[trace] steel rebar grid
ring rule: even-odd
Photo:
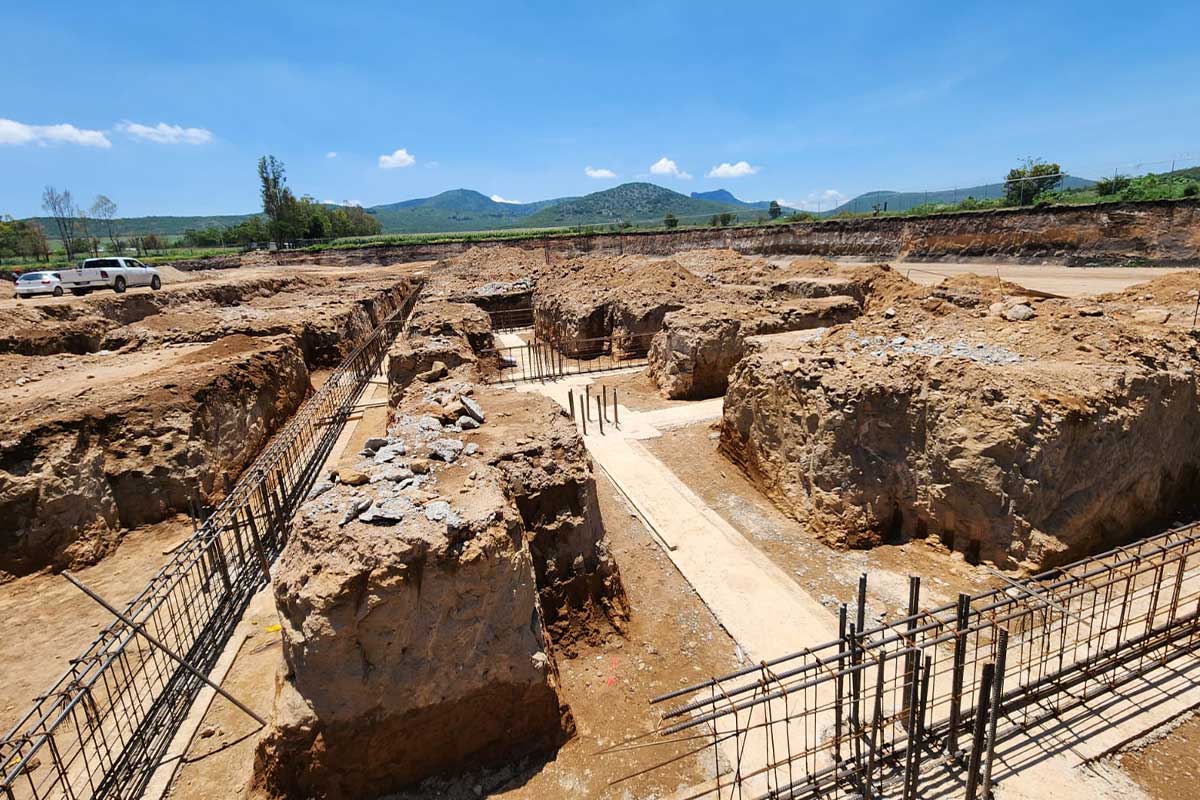
[[[577,339],[535,339],[525,345],[493,348],[480,354],[483,359],[496,365],[495,371],[485,376],[485,380],[492,383],[517,383],[534,380],[552,380],[569,375],[598,373],[645,365],[648,361],[648,354],[653,334],[628,334],[624,335]]]
[[[307,494],[355,402],[381,364],[391,342],[402,329],[419,293],[419,288],[335,369],[321,389],[308,399],[233,486],[218,507],[125,608],[123,613],[199,670],[210,671],[249,600],[270,579],[264,569],[284,545],[288,519]],[[119,620],[106,627],[82,655],[72,659],[68,669],[0,743],[0,798],[139,797],[204,682],[154,648],[147,646]]]
[[[991,786],[990,752],[1009,735],[1105,693],[1176,658],[1192,654],[1200,623],[1200,570],[1193,566],[1200,543],[1200,528],[1192,524],[996,589],[930,610],[920,610],[915,583],[907,618],[860,633],[853,623],[839,639],[664,695],[652,702],[685,701],[666,710],[658,734],[664,743],[706,732],[714,746],[727,745],[735,771],[719,788],[697,793],[698,798],[735,790],[764,797],[917,796],[923,754],[940,754],[955,759],[979,746],[985,772],[976,776],[985,793]],[[997,664],[1002,677],[989,701],[995,708],[983,730],[989,741],[975,742],[973,734],[985,664]],[[775,780],[782,768],[801,775],[791,782]]]

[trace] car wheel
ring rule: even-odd
[[[56,297],[60,297],[64,294],[62,286],[56,286],[51,294]]]
[[[71,291],[73,295],[78,296],[83,296],[88,294],[88,290],[80,288],[72,288]]]
[[[126,289],[126,281],[123,276],[119,276],[115,278],[113,289],[117,293],[124,293]]]
[[[161,287],[161,281],[159,276],[156,275],[152,277],[150,286],[154,290],[159,290]]]

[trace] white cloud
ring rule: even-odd
[[[611,179],[617,177],[616,173],[609,169],[605,168],[595,168],[591,166],[586,166],[584,172],[587,177],[597,179]]]
[[[88,147],[109,148],[112,144],[103,131],[82,129],[69,124],[42,125],[29,125],[0,117],[0,145],[18,145],[35,144],[41,146],[52,144],[71,144]]]
[[[334,159],[338,157],[338,153],[335,151],[330,151],[325,154],[325,159]]]
[[[497,194],[491,194],[490,199],[494,202],[498,203],[511,204],[523,204],[523,201],[517,200],[508,199],[504,198]]]
[[[184,127],[161,122],[154,126],[149,126],[128,121],[124,121],[116,125],[116,129],[136,138],[161,144],[181,144],[196,145],[207,144],[213,140],[213,133],[205,128]]]
[[[690,174],[684,171],[680,170],[676,162],[664,156],[650,166],[650,173],[657,175],[667,175],[686,180],[693,178]]]
[[[391,169],[408,167],[414,164],[417,160],[404,148],[399,148],[389,155],[381,155],[378,160],[379,167],[383,169]]]
[[[354,206],[362,206],[362,202],[359,200],[343,200],[339,201],[337,200],[328,199],[321,201],[323,204],[349,207]]]
[[[787,200],[780,197],[777,201],[781,206],[808,211],[827,211],[851,199],[836,189],[827,189],[819,192],[812,192],[805,198],[801,200]]]
[[[713,178],[736,178],[754,174],[759,171],[759,167],[756,167],[743,160],[732,164],[725,162],[712,168],[706,173],[706,177]]]

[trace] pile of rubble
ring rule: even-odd
[[[749,338],[746,357],[734,368],[726,396],[721,446],[780,507],[832,543],[858,547],[932,534],[973,561],[981,559],[1033,569],[1067,561],[1172,522],[1200,491],[1200,456],[1192,445],[1200,434],[1199,341],[1194,333],[1160,325],[1148,326],[1096,303],[1002,294],[973,295],[967,285],[904,291],[893,285],[890,297],[853,322],[812,335],[785,334]]]

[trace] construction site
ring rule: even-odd
[[[485,246],[430,252],[257,253],[236,262],[163,268],[163,291],[0,303],[0,679],[0,798],[32,798],[482,798],[964,798],[1183,798],[1200,778],[1200,492],[1200,252],[1194,228],[1170,233],[1171,258],[1085,267],[1036,241],[1037,254],[959,249],[810,251],[780,240],[706,241],[686,232],[567,245]]]

